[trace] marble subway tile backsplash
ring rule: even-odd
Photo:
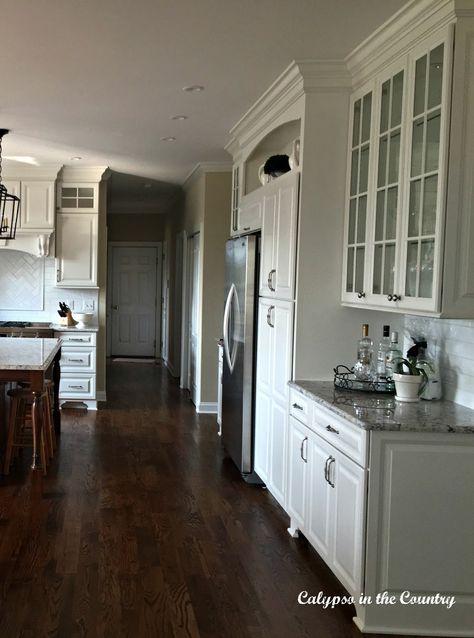
[[[93,303],[94,307],[93,313],[97,314],[98,302],[98,290],[90,289],[75,289],[57,288],[55,284],[56,272],[54,258],[37,258],[21,251],[0,251],[0,321],[17,320],[32,321],[57,322],[59,318],[57,312],[59,300],[74,306],[74,310],[80,312],[86,309],[86,304]]]
[[[443,397],[474,409],[474,320],[456,320],[409,316],[407,314],[404,325],[404,355],[411,344],[411,336],[424,336],[428,343],[428,353],[435,361],[440,370],[443,387]]]

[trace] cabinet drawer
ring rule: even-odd
[[[96,347],[71,347],[63,346],[60,361],[62,371],[81,372],[96,372]]]
[[[310,424],[311,401],[302,394],[296,390],[290,387],[290,414],[295,418],[302,423],[306,424]]]
[[[330,411],[318,405],[313,405],[312,424],[312,429],[324,439],[352,459],[361,466],[365,467],[367,460],[367,432],[363,429],[346,421],[334,414]]]
[[[59,331],[54,333],[55,338],[61,338],[63,345],[69,344],[73,346],[89,345],[94,346],[96,345],[96,333],[78,332],[65,332]]]
[[[96,374],[87,375],[69,374],[62,374],[60,382],[59,395],[59,399],[90,399],[95,400],[96,396]]]

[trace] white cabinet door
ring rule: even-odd
[[[288,454],[287,511],[291,518],[291,525],[293,530],[299,529],[304,530],[305,524],[307,505],[307,466],[308,443],[310,432],[306,427],[298,422],[295,418],[290,416],[289,421]]]
[[[272,397],[287,409],[289,392],[288,382],[291,378],[292,358],[293,326],[293,318],[294,306],[293,302],[278,301],[276,300],[270,305],[269,320],[272,328],[270,328],[273,345],[272,350],[271,372],[272,376]]]
[[[260,280],[260,295],[285,300],[290,300],[294,299],[295,277],[296,241],[297,223],[299,172],[291,171],[259,189],[263,194],[263,207]]]
[[[333,455],[336,459],[329,465],[329,481],[334,487],[331,495],[333,503],[333,524],[331,562],[333,571],[350,592],[362,591],[362,564],[364,540],[364,530],[365,510],[364,503],[366,471],[341,453],[337,453]]]
[[[273,375],[273,361],[274,331],[272,321],[272,316],[274,309],[274,305],[270,300],[260,299],[259,303],[257,337],[258,341],[257,352],[256,379],[257,389],[261,389],[270,395],[272,391]]]
[[[307,518],[305,526],[307,538],[325,561],[329,563],[330,551],[333,530],[332,513],[333,509],[332,502],[332,493],[333,489],[326,478],[329,464],[334,456],[332,447],[314,434],[309,437],[307,458],[309,467],[308,474],[307,499]]]
[[[233,213],[234,218],[233,220],[232,235],[236,235],[261,229],[262,223],[262,215],[263,201],[260,189],[257,190],[243,197]]]
[[[254,469],[260,478],[264,483],[268,483],[269,479],[270,440],[270,429],[272,413],[272,401],[271,396],[261,389],[257,387],[256,394],[255,417],[254,461]]]
[[[287,454],[288,422],[288,410],[286,404],[282,405],[273,399],[271,407],[270,438],[270,475],[267,487],[283,508],[286,509],[286,476]]]
[[[57,287],[97,287],[97,281],[98,219],[98,215],[92,214],[62,213],[57,216],[57,230],[56,234],[57,250]]]
[[[53,181],[22,181],[21,186],[21,195],[20,218],[19,228],[23,230],[50,230],[54,229],[55,206],[54,207],[55,185]]]

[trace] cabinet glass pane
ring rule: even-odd
[[[389,118],[390,96],[390,80],[387,80],[382,86],[381,112],[380,127],[380,133],[385,132],[389,127]]]
[[[394,289],[394,279],[395,257],[395,244],[386,244],[385,247],[384,263],[383,286],[383,294],[389,294],[393,293]]]
[[[375,236],[375,240],[378,241],[382,240],[384,236],[384,222],[385,200],[385,190],[381,190],[377,192],[376,213],[376,219]]]
[[[360,155],[360,162],[359,185],[359,193],[367,191],[368,177],[369,151],[369,146],[364,146],[366,147],[362,147]]]
[[[385,235],[385,239],[390,240],[395,239],[396,233],[397,210],[398,194],[398,187],[393,187],[387,190],[387,210],[386,214]]]
[[[93,208],[94,204],[94,203],[93,199],[80,198],[78,201],[78,207],[81,208]]]
[[[400,132],[398,131],[392,133],[390,137],[389,164],[389,168],[388,183],[394,183],[398,181],[399,164],[400,142]]]
[[[365,95],[363,99],[362,127],[361,143],[369,139],[370,135],[371,111],[372,95],[371,93]]]
[[[363,281],[364,283],[364,272],[365,250],[364,246],[356,248],[355,281],[355,292],[362,292],[364,289]]]
[[[353,244],[355,241],[355,234],[356,214],[356,210],[357,200],[353,198],[350,202],[349,213],[348,244]]]
[[[425,110],[425,96],[426,74],[427,55],[426,55],[416,61],[415,76],[415,85],[414,108],[413,112],[416,116]]]
[[[429,73],[428,104],[428,109],[432,108],[441,104],[443,71],[443,62],[444,46],[440,45],[430,53]]]
[[[353,284],[354,262],[354,247],[348,248],[347,261],[346,289],[346,292],[353,292],[354,290]]]
[[[423,148],[424,124],[424,119],[418,119],[413,124],[412,148],[411,169],[411,176],[415,176],[421,174],[422,170]]]
[[[434,245],[434,240],[421,240],[420,255],[420,261],[421,265],[420,272],[419,293],[419,297],[426,298],[430,298],[432,295],[433,279]]]
[[[350,192],[351,196],[357,194],[358,172],[358,159],[359,153],[357,149],[352,151],[351,166],[351,183]]]
[[[380,138],[379,149],[378,172],[378,176],[377,183],[378,187],[382,186],[386,184],[386,167],[387,163],[388,143],[388,136],[384,136]]]
[[[61,194],[63,198],[75,198],[77,195],[77,189],[75,188],[71,188],[65,187],[61,189]]]
[[[357,243],[365,243],[366,223],[367,196],[359,197],[358,208],[358,213],[357,220],[358,218],[357,229]]]
[[[393,128],[400,125],[401,121],[402,106],[403,88],[404,72],[402,71],[394,76],[392,86],[392,97],[391,120],[390,126]]]
[[[79,187],[78,190],[78,196],[81,197],[89,198],[93,198],[94,192],[92,187]]]
[[[372,290],[373,294],[380,294],[381,292],[382,263],[383,249],[383,245],[375,245],[374,258],[373,283]]]
[[[440,113],[438,112],[427,117],[426,146],[425,171],[426,172],[434,171],[438,169],[439,157],[440,129]]]
[[[422,226],[422,235],[430,235],[435,233],[436,219],[437,195],[437,187],[438,179],[436,175],[424,179],[423,211]]]
[[[77,199],[75,198],[70,198],[62,197],[62,202],[61,204],[62,208],[77,208]]]
[[[360,127],[361,105],[361,100],[359,99],[354,103],[353,122],[353,132],[352,147],[359,145]]]
[[[411,181],[410,191],[409,214],[409,218],[408,237],[419,236],[419,224],[421,201],[421,180]]]
[[[407,251],[407,266],[406,273],[405,296],[411,297],[415,297],[417,292],[416,287],[417,280],[418,250],[418,241],[414,241],[412,242],[408,242]]]

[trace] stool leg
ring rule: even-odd
[[[53,433],[54,431],[52,423],[52,417],[50,396],[47,390],[44,396],[43,410],[44,422],[43,430],[45,431],[46,444],[50,460],[54,455],[54,448]]]

